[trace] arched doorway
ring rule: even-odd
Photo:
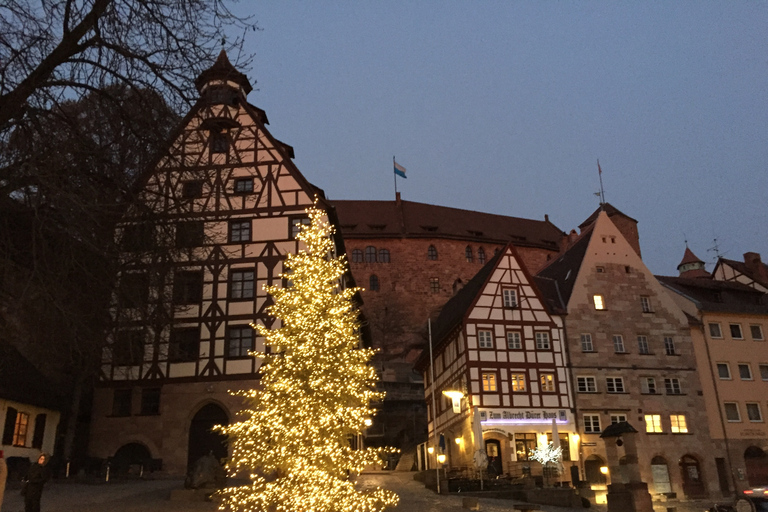
[[[228,458],[227,437],[211,429],[216,425],[229,425],[229,420],[227,414],[220,406],[210,403],[201,408],[192,419],[189,430],[188,457],[187,466],[188,472],[197,460],[211,452],[217,460]]]
[[[142,466],[145,470],[149,469],[152,457],[150,452],[147,447],[139,443],[130,443],[120,447],[112,458],[110,462],[111,471],[115,474],[120,475],[125,475],[131,470],[134,465],[137,469],[140,474]]]
[[[606,485],[607,481],[606,476],[601,471],[601,469],[605,464],[604,460],[598,456],[593,454],[586,459],[584,463],[585,480],[591,485]]]
[[[693,455],[684,455],[680,460],[680,465],[683,482],[683,490],[686,497],[691,498],[703,498],[707,497],[707,493],[701,473],[699,462]]]
[[[653,480],[653,489],[655,494],[664,494],[672,492],[670,478],[667,461],[663,457],[657,456],[651,460],[651,468]]]
[[[748,480],[750,487],[756,487],[768,485],[768,455],[761,448],[754,446],[749,446],[744,453],[744,458]]]
[[[488,459],[488,468],[489,476],[499,476],[503,474],[502,455],[500,442],[498,440],[490,439],[485,441],[486,452]]]

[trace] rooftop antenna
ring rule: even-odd
[[[599,162],[599,158],[597,161],[600,185],[600,190],[599,194],[600,200],[600,205],[601,209],[604,209],[605,200],[604,191],[602,180],[602,171]]]
[[[720,259],[722,255],[720,253],[718,240],[719,239],[715,238],[713,240],[714,244],[712,248],[707,249],[707,252],[714,252],[716,257],[715,262]]]

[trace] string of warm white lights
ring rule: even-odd
[[[287,288],[267,287],[274,301],[269,313],[281,321],[281,327],[271,330],[259,325],[253,325],[265,339],[272,353],[253,353],[263,359],[261,388],[239,393],[247,401],[243,421],[219,428],[231,438],[232,456],[227,468],[231,475],[250,474],[251,485],[223,489],[220,510],[292,512],[376,512],[397,504],[399,499],[393,492],[381,489],[359,490],[349,478],[349,472],[359,473],[367,466],[381,461],[383,455],[395,450],[386,448],[353,449],[348,438],[360,433],[375,412],[369,402],[383,400],[383,393],[375,391],[376,371],[368,364],[374,350],[359,347],[357,311],[352,298],[358,289],[339,289],[339,283],[346,269],[344,257],[333,257],[333,228],[317,205],[307,210],[311,223],[297,236],[307,248],[294,255],[289,254],[285,262],[288,272],[281,276],[291,280]]]

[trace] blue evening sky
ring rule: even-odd
[[[407,169],[408,178],[397,183],[402,199],[513,216],[550,220],[565,232],[577,226],[598,206],[597,158],[602,166],[606,200],[638,221],[644,260],[654,274],[675,275],[687,239],[692,250],[712,268],[714,239],[724,257],[741,260],[743,252],[756,251],[768,262],[768,3],[764,1],[613,1],[609,2],[499,1],[266,1],[241,3],[236,10],[253,15],[262,30],[248,35],[247,50],[256,53],[252,69],[246,70],[256,89],[248,100],[268,112],[271,133],[295,148],[298,169],[332,199],[394,199],[392,156]]]

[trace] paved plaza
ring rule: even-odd
[[[216,502],[175,502],[169,500],[171,490],[182,489],[182,481],[175,479],[155,480],[117,480],[109,483],[87,484],[70,481],[53,481],[46,485],[42,502],[42,512],[194,512],[198,511],[213,512],[217,510]],[[383,471],[362,474],[358,481],[361,487],[381,487],[398,492],[401,504],[393,510],[399,512],[463,512],[461,495],[437,495],[424,487],[421,482],[413,480],[414,473]],[[491,512],[512,511],[516,500],[480,498],[480,511]],[[7,490],[0,512],[23,512],[23,499],[15,487]],[[703,512],[707,507],[700,503],[677,503],[657,507],[656,512],[666,512],[667,507],[675,507],[676,512]],[[542,512],[573,512],[586,510],[541,505]],[[593,505],[588,511],[595,512],[607,512],[604,505]]]

